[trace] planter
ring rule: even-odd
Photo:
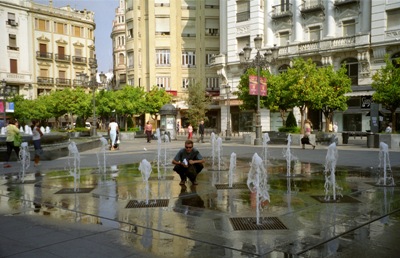
[[[377,134],[379,139],[379,143],[382,142],[386,143],[388,145],[389,149],[398,150],[400,150],[400,134]]]

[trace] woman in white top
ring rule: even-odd
[[[40,157],[43,153],[43,151],[41,145],[41,138],[43,135],[43,134],[40,129],[40,125],[39,121],[34,120],[33,119],[31,129],[32,127],[32,138],[35,151],[34,166],[36,166],[40,165]]]
[[[115,118],[111,118],[110,123],[108,129],[109,136],[111,140],[111,150],[115,150],[115,148],[114,147],[117,135],[118,132],[119,134],[119,129],[118,125],[115,121]]]

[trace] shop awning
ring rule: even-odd
[[[355,97],[358,96],[372,96],[372,94],[376,91],[352,91],[354,92],[346,93],[345,96]]]

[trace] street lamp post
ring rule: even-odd
[[[3,125],[5,128],[6,124],[6,98],[8,95],[10,91],[10,86],[7,86],[6,80],[4,78],[1,83],[2,89],[3,105]]]
[[[225,89],[227,96],[227,123],[226,127],[227,127],[226,131],[226,135],[225,140],[231,140],[231,134],[230,117],[230,87],[228,83],[226,86],[225,84]]]
[[[97,87],[96,75],[97,71],[97,65],[98,64],[94,63],[90,65],[91,71],[91,86],[92,90],[93,112],[93,123],[91,129],[91,136],[96,136],[97,134],[97,126],[96,109],[95,94]]]
[[[260,74],[261,68],[271,65],[269,64],[278,57],[278,53],[279,49],[275,46],[271,49],[266,51],[263,56],[260,52],[262,44],[262,37],[258,35],[254,39],[254,44],[257,51],[256,55],[252,61],[250,58],[252,48],[248,46],[244,47],[242,52],[239,55],[241,63],[247,64],[251,67],[256,67],[257,71],[257,100],[256,123],[256,138],[254,141],[254,145],[262,145],[262,127],[261,123],[260,102],[261,89],[260,82]]]

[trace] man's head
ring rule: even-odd
[[[185,149],[187,153],[190,153],[193,149],[193,141],[191,140],[186,140],[185,143]]]
[[[204,121],[202,119],[201,124],[204,124]]]

